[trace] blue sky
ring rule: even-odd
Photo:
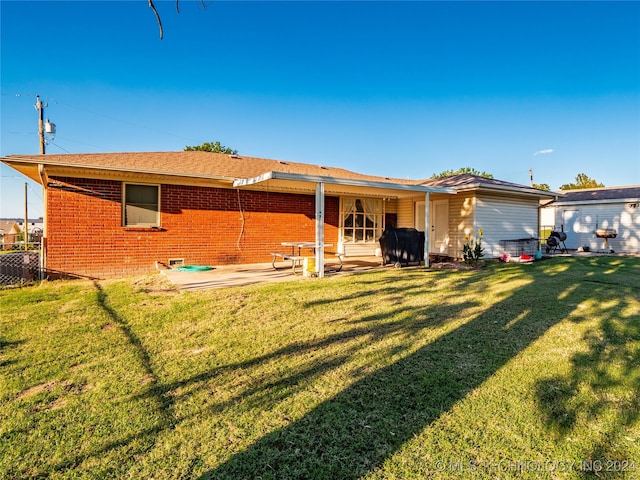
[[[38,153],[37,113],[33,107],[36,93],[49,104],[44,113],[57,127],[57,133],[46,153],[141,151],[180,151],[186,146],[216,140],[246,155],[336,166],[374,175],[421,179],[442,171],[467,166],[492,173],[496,178],[528,185],[530,167],[535,181],[556,188],[583,172],[608,186],[640,184],[640,2],[275,2],[207,1],[204,10],[198,1],[180,0],[180,14],[175,12],[175,2],[156,1],[165,31],[160,41],[155,17],[145,1],[0,1],[1,28],[0,155]],[[0,217],[21,216],[25,178],[2,165]],[[29,183],[29,217],[42,215],[41,187]]]

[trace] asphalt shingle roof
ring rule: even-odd
[[[640,186],[630,186],[626,187],[615,187],[591,189],[571,190],[562,191],[564,196],[560,199],[563,202],[598,201],[603,200],[611,200],[633,198],[640,198]]]
[[[178,152],[146,152],[45,155],[12,155],[7,158],[14,160],[22,159],[60,165],[102,169],[132,171],[173,175],[239,178],[253,178],[272,171],[279,172],[370,181],[382,181],[400,183],[416,183],[410,181],[362,174],[337,167],[324,166],[277,160],[258,158],[240,155],[231,155],[197,151],[182,151]]]
[[[272,172],[284,173],[370,182],[377,182],[449,188],[456,190],[483,188],[548,196],[552,194],[523,185],[469,174],[461,174],[443,178],[416,180],[367,175],[336,167],[260,158],[241,155],[231,155],[197,151],[181,151],[179,152],[145,152],[37,155],[14,155],[4,158],[9,161],[36,163],[43,163],[53,166],[72,167],[105,170],[206,178],[251,179]]]
[[[515,190],[523,190],[538,191],[544,194],[549,194],[549,192],[542,191],[528,186],[496,179],[479,176],[471,174],[460,174],[441,178],[433,178],[420,181],[419,184],[426,186],[452,188],[460,190],[467,188],[489,188]]]

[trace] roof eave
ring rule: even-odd
[[[396,190],[408,192],[412,191],[414,192],[456,194],[454,189],[443,187],[433,187],[411,184],[400,184],[396,183],[333,177],[310,175],[282,172],[271,171],[252,178],[248,178],[236,179],[233,184],[234,187],[242,187],[255,185],[270,180],[278,180],[295,181],[311,183],[321,183],[357,187],[364,187],[380,189]]]
[[[453,185],[447,188],[453,189],[458,193],[478,191],[488,192],[495,191],[531,195],[543,198],[551,198],[553,199],[564,195],[561,193],[541,190],[525,186],[513,185],[503,185],[492,183],[486,183],[479,181],[473,181],[473,182],[457,185]]]
[[[555,198],[559,196],[558,194],[550,191],[545,191],[527,187],[520,187],[504,185],[492,185],[477,183],[479,184],[474,184],[472,189],[475,189],[481,191],[496,191],[514,193],[523,194],[527,194],[527,195],[545,198]]]
[[[590,205],[595,204],[608,204],[631,203],[640,203],[640,197],[630,197],[628,198],[602,199],[567,200],[562,200],[553,202],[553,206],[575,205],[582,204]]]
[[[102,166],[89,164],[70,164],[62,162],[55,162],[47,161],[46,155],[36,159],[25,158],[17,156],[13,156],[7,157],[0,157],[1,161],[9,166],[16,164],[43,165],[46,167],[53,167],[71,169],[89,170],[111,172],[109,173],[118,172],[151,175],[168,176],[195,179],[204,179],[232,183],[235,179],[235,177],[216,175],[190,174],[160,170],[119,167]]]

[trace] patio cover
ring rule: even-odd
[[[410,184],[367,180],[339,178],[328,176],[309,175],[286,172],[271,171],[253,178],[236,179],[232,185],[237,188],[268,188],[275,191],[293,191],[310,194],[315,192],[316,200],[316,210],[315,214],[316,224],[316,257],[315,261],[317,274],[320,277],[324,276],[324,213],[325,196],[355,195],[398,198],[411,197],[421,194],[425,194],[425,225],[429,225],[429,202],[431,193],[456,194],[455,190],[449,188]],[[429,229],[425,229],[425,266],[429,266],[428,244],[429,240]]]

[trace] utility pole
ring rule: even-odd
[[[40,154],[45,155],[45,143],[44,120],[44,108],[45,106],[40,99],[39,95],[36,95],[36,102],[35,106],[38,111],[39,117],[39,136],[40,150]]]
[[[531,168],[529,169],[530,177],[530,185],[533,189],[533,169]]]
[[[47,119],[44,123],[44,108],[48,107],[48,104],[41,101],[39,95],[36,95],[36,103],[34,106],[38,112],[38,117],[39,129],[38,129],[40,149],[40,154],[43,155],[45,154],[45,146],[48,141],[52,141],[55,135],[56,131],[56,126]],[[50,136],[48,140],[45,138],[45,134]]]

